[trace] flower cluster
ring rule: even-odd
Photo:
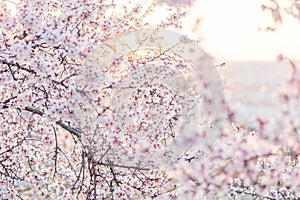
[[[186,0],[151,1],[81,0],[42,0],[26,1],[21,0],[16,3],[5,1],[0,1],[0,199],[198,199],[237,198],[244,196],[255,199],[296,199],[300,197],[299,160],[299,113],[298,104],[300,96],[299,71],[296,63],[281,55],[278,60],[287,60],[292,66],[291,78],[287,82],[287,90],[281,92],[279,96],[284,105],[281,115],[270,120],[257,117],[257,126],[249,127],[239,124],[234,114],[234,107],[228,107],[228,119],[223,128],[217,129],[222,137],[219,142],[205,140],[217,122],[210,121],[213,115],[213,100],[208,83],[195,73],[194,67],[180,56],[172,53],[172,47],[166,51],[145,49],[131,50],[129,44],[118,43],[129,50],[126,54],[109,56],[120,47],[109,44],[110,39],[131,31],[149,27],[149,17],[156,7],[165,3],[169,5],[167,18],[155,23],[158,28],[180,28],[188,6],[176,7],[185,4],[190,5],[192,1]],[[272,10],[274,20],[281,23],[281,17],[275,0],[271,0],[271,6],[263,8]],[[299,6],[295,0],[291,12],[298,16],[297,10]],[[145,38],[133,38],[142,43]],[[203,154],[208,148],[210,154]],[[108,49],[98,49],[102,45]]]

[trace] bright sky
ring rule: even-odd
[[[280,26],[278,31],[274,32],[268,32],[258,31],[259,27],[266,27],[266,25],[272,25],[271,19],[271,15],[262,12],[261,8],[262,0],[197,0],[195,7],[190,15],[202,17],[203,21],[200,30],[203,37],[203,48],[209,53],[218,59],[239,60],[251,60],[262,61],[260,60],[274,61],[279,52],[296,59],[300,59],[300,21],[298,22],[290,17],[284,17],[284,25]]]

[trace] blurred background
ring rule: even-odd
[[[220,67],[219,71],[224,81],[226,98],[229,105],[236,113],[235,120],[242,124],[249,125],[256,123],[257,117],[266,118],[271,118],[279,114],[283,106],[281,101],[279,101],[279,95],[283,90],[287,89],[285,84],[290,75],[291,67],[287,62],[279,63],[276,58],[280,54],[286,55],[293,60],[300,60],[300,25],[299,21],[293,17],[282,12],[282,23],[275,23],[271,12],[261,10],[263,4],[269,1],[255,0],[197,0],[192,8],[190,15],[191,19],[186,26],[186,31],[192,33],[193,37],[200,40],[203,47],[214,59],[216,65],[226,63],[224,67]],[[192,30],[187,27],[193,27],[196,18],[200,20],[198,29],[193,28]],[[283,8],[288,1],[280,1]],[[272,31],[273,27],[276,31]]]
[[[251,126],[257,124],[257,118],[269,119],[279,115],[283,108],[282,101],[279,100],[281,92],[287,89],[287,82],[291,74],[291,65],[287,62],[278,62],[277,57],[281,54],[294,61],[300,60],[300,20],[286,13],[286,8],[290,7],[293,0],[278,0],[280,8],[280,16],[267,9],[263,10],[263,5],[267,5],[271,8],[276,8],[274,0],[195,0],[190,6],[187,17],[183,20],[183,29],[179,31],[199,42],[208,54],[212,56],[215,65],[223,67],[217,67],[224,83],[226,99],[229,106],[235,113],[235,121],[239,123]],[[160,7],[156,8],[149,21],[150,23],[161,20],[169,7],[165,4]],[[166,2],[189,2],[189,0],[169,0]]]

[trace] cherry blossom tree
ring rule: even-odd
[[[296,106],[299,101],[299,70],[295,62],[282,55],[277,58],[281,61],[286,60],[292,65],[291,79],[286,82],[288,90],[278,92],[284,105],[281,115],[271,119],[257,118],[257,126],[249,127],[239,124],[230,103],[226,102],[227,118],[223,125],[224,106],[223,89],[216,70],[209,57],[195,42],[165,29],[180,29],[192,1],[184,0],[153,1],[75,0],[61,1],[57,0],[11,1],[2,0],[0,8],[0,92],[0,199],[234,199],[242,197],[253,199],[299,199],[300,184],[298,159],[299,155],[299,111]],[[271,1],[271,5],[264,5],[263,9],[270,10],[276,22],[282,22],[277,1]],[[154,19],[155,9],[163,6],[167,16],[162,19]],[[296,9],[298,1],[293,1],[292,8],[286,11],[298,17]],[[149,18],[155,21],[154,26]]]
[[[176,154],[163,148],[175,138],[180,128],[188,129],[196,107],[202,98],[188,89],[187,85],[176,87],[173,76],[189,77],[192,68],[179,57],[168,53],[173,49],[160,49],[152,52],[148,50],[131,50],[122,55],[114,54],[110,63],[105,63],[110,56],[102,49],[105,46],[114,51],[118,48],[107,42],[125,33],[149,27],[147,18],[159,3],[164,6],[163,2],[126,3],[111,1],[41,1],[1,1],[1,60],[1,124],[0,165],[1,199],[112,199],[151,198],[169,196],[176,190],[175,182],[164,167],[183,158],[180,153]],[[166,18],[156,24],[158,29],[181,27],[181,18],[185,16],[187,10],[174,7],[168,7]],[[157,162],[157,152],[164,152],[162,158],[165,162]],[[127,89],[133,89],[128,99],[123,99]],[[167,2],[168,6],[177,5],[176,1]],[[185,157],[189,162],[193,159],[186,152]],[[164,80],[175,88],[158,80]],[[204,102],[211,102],[208,97]]]

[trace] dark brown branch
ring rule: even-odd
[[[32,107],[27,107],[29,106],[25,107],[25,110],[33,113],[38,115],[42,116],[45,114],[43,112],[39,110]]]
[[[57,166],[58,152],[58,147],[59,149],[58,144],[57,134],[55,128],[56,127],[53,127],[55,139],[55,149],[54,162],[54,166],[53,181],[57,172]]]
[[[0,64],[4,64],[8,66],[10,69],[11,71],[11,68],[9,67],[14,66],[21,70],[31,73],[36,75],[37,74],[34,70],[27,68],[26,68],[22,66],[17,62],[8,62],[8,61],[4,59],[0,59]]]
[[[118,180],[113,167],[112,166],[111,164],[109,167],[111,172],[113,176],[113,179],[118,187],[119,187],[121,182]]]
[[[81,164],[80,171],[78,175],[76,175],[76,180],[71,189],[72,191],[76,189],[75,188],[78,182],[81,181],[81,185],[80,183],[79,188],[77,194],[77,200],[78,198],[78,197],[80,194],[82,190],[85,176],[85,152],[82,152],[82,157],[81,155],[82,159]]]
[[[112,163],[107,163],[99,162],[96,164],[102,165],[108,167],[112,166],[113,167],[124,168],[129,169],[142,170],[147,171],[145,170],[150,170],[150,168],[144,168],[137,166],[130,166],[120,165]]]
[[[61,126],[61,127],[71,133],[79,138],[80,138],[80,137],[82,133],[81,131],[77,129],[63,123],[62,120],[60,120],[55,123]]]
[[[18,96],[14,96],[10,97],[10,98],[3,101],[2,104],[3,104],[1,108],[0,106],[0,109],[5,109],[10,107],[7,105],[11,100],[18,98],[16,97]]]
[[[82,133],[83,132],[78,129],[74,128],[62,122],[62,120],[58,120],[57,122],[56,120],[56,124],[57,124],[62,127],[62,128],[66,130],[77,137],[80,138],[80,137]],[[43,114],[45,113],[35,108],[31,107],[27,107],[29,106],[25,107],[25,110],[41,116],[45,115]]]

